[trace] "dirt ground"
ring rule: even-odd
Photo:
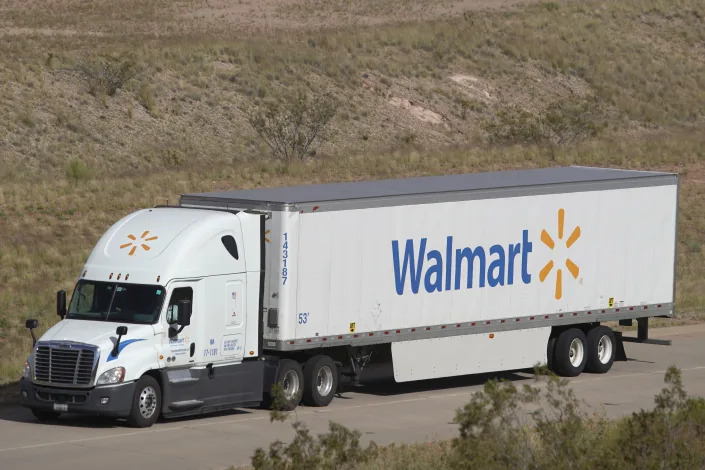
[[[536,2],[536,0],[445,0],[430,2],[426,0],[392,0],[388,1],[364,0],[215,0],[176,1],[155,0],[116,2],[98,1],[86,6],[75,0],[56,0],[48,2],[37,0],[6,0],[0,2],[0,36],[54,36],[143,34],[160,36],[188,33],[236,33],[240,32],[312,29],[329,29],[435,20],[470,14],[477,11],[500,10]]]

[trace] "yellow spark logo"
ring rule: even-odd
[[[265,235],[269,235],[271,231],[268,228],[265,232]],[[265,241],[266,243],[270,243],[271,240],[267,237],[265,237]]]
[[[562,269],[557,269],[556,275],[555,292],[556,301],[562,299]],[[573,230],[571,234],[565,242],[566,248],[569,248],[577,241],[581,234],[580,226],[576,226]],[[562,207],[558,212],[558,239],[562,241],[564,233],[564,220],[565,212]],[[539,274],[540,281],[543,283],[554,267],[554,261],[550,260],[541,270]],[[572,276],[577,279],[579,275],[579,268],[570,258],[566,258],[565,265]],[[555,242],[544,228],[541,233],[541,241],[552,250],[555,248]]]
[[[139,242],[133,234],[130,234],[126,237],[131,240],[133,240],[120,246],[120,249],[125,249],[131,247],[129,252],[129,256],[133,256],[140,245],[145,251],[149,251],[151,248],[146,242],[157,240],[159,236],[154,236],[146,238],[151,231],[147,230],[141,236]]]

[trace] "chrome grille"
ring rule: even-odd
[[[72,345],[63,345],[59,344],[43,345],[39,344],[35,350],[34,365],[34,376],[36,381],[51,384],[61,385],[86,386],[90,385],[94,370],[96,354],[94,349]]]

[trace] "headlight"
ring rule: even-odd
[[[125,369],[122,367],[116,367],[105,372],[98,377],[97,385],[110,384],[115,384],[123,382],[125,375]]]
[[[26,361],[22,371],[22,377],[25,379],[31,379],[31,368],[30,361],[31,357],[26,360]]]

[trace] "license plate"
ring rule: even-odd
[[[53,410],[59,412],[68,412],[68,404],[64,404],[54,403],[53,406]]]

